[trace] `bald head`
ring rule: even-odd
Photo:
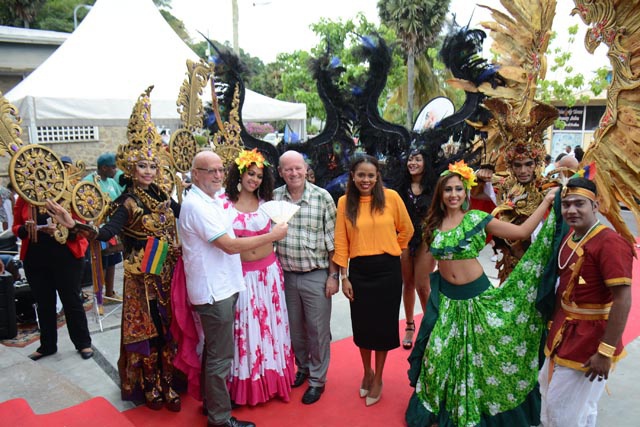
[[[280,166],[283,162],[300,161],[304,162],[304,158],[301,153],[298,152],[293,150],[290,150],[286,151],[280,156],[279,161]]]
[[[300,192],[304,190],[306,178],[307,165],[301,153],[291,150],[285,152],[280,156],[278,168],[279,175],[283,178],[290,192]]]
[[[211,151],[203,151],[196,154],[193,160],[191,175],[193,183],[210,197],[214,197],[215,193],[221,190],[225,174],[223,163],[219,155]]]
[[[558,163],[558,168],[566,168],[571,170],[575,172],[578,168],[579,164],[578,160],[573,156],[564,156]]]
[[[197,153],[194,157],[192,161],[192,169],[199,167],[204,167],[203,165],[210,161],[218,161],[222,163],[221,157],[212,151],[204,150],[206,151],[201,151]]]

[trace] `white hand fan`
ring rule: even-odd
[[[287,223],[300,208],[298,205],[285,201],[277,200],[279,201],[274,200],[267,202],[263,203],[260,207],[271,219],[273,221],[278,224],[283,223]]]

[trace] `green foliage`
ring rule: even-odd
[[[282,70],[279,68],[277,63],[273,63],[265,65],[260,72],[258,70],[248,85],[252,90],[270,97],[274,98],[281,94],[283,86],[282,83]]]
[[[242,76],[247,87],[253,90],[273,97],[273,90],[270,92],[266,92],[262,91],[261,83],[265,70],[265,65],[259,58],[251,56],[242,49],[240,49],[240,59],[247,69],[247,73]],[[202,40],[195,43],[188,42],[189,47],[201,58],[205,58],[216,55],[215,49],[210,49],[207,40]],[[225,45],[212,39],[212,43],[221,51],[233,51],[231,46],[227,41]],[[260,88],[256,90],[256,84]],[[201,39],[200,35],[197,36]]]
[[[572,53],[579,27],[577,24],[568,28],[568,44],[558,47],[557,34],[553,32],[547,53],[550,65],[549,69],[560,77],[556,80],[547,79],[538,83],[537,98],[547,103],[559,100],[564,106],[573,107],[578,101],[585,105],[591,97],[584,92],[589,90],[596,96],[608,87],[607,76],[609,72],[608,67],[602,67],[595,71],[588,81],[583,73],[577,72],[572,65]],[[564,123],[557,122],[556,127],[563,128]]]
[[[46,0],[0,0],[0,24],[2,25],[22,27],[27,28],[32,28],[32,23],[36,20],[39,11],[42,5]]]
[[[163,9],[158,9],[163,17],[181,39],[186,43],[190,42],[190,37],[188,32],[183,22],[179,19],[174,16],[167,10]]]
[[[408,54],[419,54],[431,46],[439,34],[449,8],[450,0],[379,0],[377,5],[380,18],[382,23],[395,30],[404,51]]]
[[[74,29],[74,9],[79,5],[93,6],[97,0],[0,0],[0,25],[17,26],[23,26],[38,29],[71,33]],[[154,0],[154,4],[158,7],[161,14],[183,41],[190,43],[190,37],[183,22],[168,12],[171,7],[171,0]],[[89,12],[88,8],[81,7],[75,12],[79,24]],[[117,27],[117,23],[114,23],[114,31]]]
[[[313,124],[309,124],[307,127],[307,134],[312,135],[314,135],[318,133],[319,131],[319,127]]]
[[[271,79],[272,84],[279,79],[281,88],[277,98],[281,100],[295,102],[304,102],[307,106],[308,116],[325,120],[325,114],[324,107],[317,93],[316,85],[309,67],[311,58],[322,56],[326,51],[339,58],[346,70],[341,77],[341,85],[348,87],[353,84],[361,84],[366,78],[368,70],[368,64],[361,62],[354,54],[354,49],[362,43],[357,35],[367,35],[378,33],[390,44],[395,40],[391,31],[383,26],[377,26],[369,22],[364,15],[358,14],[355,19],[333,21],[323,18],[310,26],[315,34],[319,36],[320,41],[310,52],[298,51],[291,53],[282,53],[278,55],[275,64],[268,67],[268,73],[264,80]],[[393,64],[387,81],[387,85],[380,98],[382,107],[389,92],[403,81],[402,58],[398,53],[394,53],[392,58]]]
[[[415,81],[417,77],[415,70],[415,61],[429,47],[433,45],[440,32],[449,8],[450,0],[379,0],[377,5],[380,18],[382,23],[395,31],[407,59],[406,96],[404,97],[407,106],[405,123],[407,127],[411,126],[414,113]]]
[[[446,83],[446,80],[452,77],[450,72],[438,58],[438,53],[440,49],[440,45],[428,48],[426,52],[416,58],[415,66],[416,68],[414,90],[414,104],[417,108],[413,112],[413,122],[417,116],[421,107],[434,98],[438,96],[445,96],[452,100],[456,108],[460,107],[464,102],[466,98],[463,90],[453,88]],[[386,107],[383,117],[387,120],[396,123],[404,123],[406,118],[407,92],[406,80],[401,82],[393,93]],[[442,38],[437,43],[442,44]]]
[[[42,6],[38,12],[38,16],[34,23],[33,27],[38,29],[72,33],[74,29],[73,13],[76,6],[80,4],[85,4],[89,6],[95,5],[95,0],[86,1],[72,0],[47,0]],[[76,16],[79,24],[89,12],[89,9],[82,7],[77,9]]]

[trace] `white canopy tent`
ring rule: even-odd
[[[152,118],[156,124],[176,128],[179,122],[176,103],[180,87],[186,76],[186,59],[198,60],[197,56],[177,35],[164,19],[151,0],[98,0],[76,31],[41,65],[5,96],[17,107],[33,138],[36,126],[125,126],[137,97],[150,85],[155,85],[151,94]],[[306,105],[275,100],[247,90],[242,112],[243,122],[286,120],[295,132],[305,135]]]

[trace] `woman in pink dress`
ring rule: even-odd
[[[288,402],[292,383],[295,377],[294,355],[291,345],[288,316],[285,299],[283,273],[271,243],[240,254],[246,286],[246,290],[240,293],[237,301],[234,328],[235,353],[228,384],[232,401],[240,405],[256,405],[276,397]],[[271,218],[259,207],[263,202],[271,200],[274,184],[273,174],[263,156],[256,149],[242,151],[229,170],[226,182],[225,208],[233,209],[235,216],[233,227],[237,238],[266,234],[271,228]]]

